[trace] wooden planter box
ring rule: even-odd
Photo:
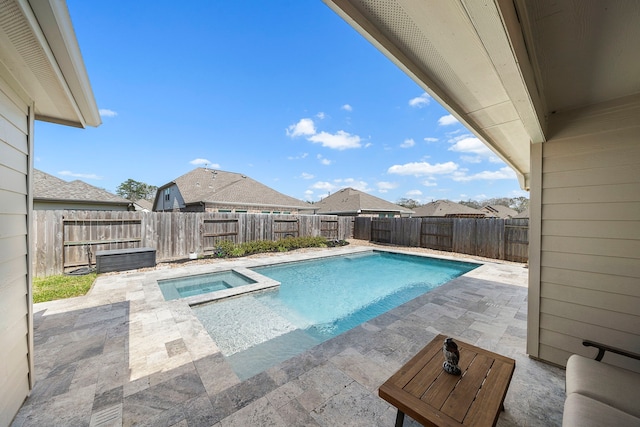
[[[128,270],[146,267],[154,267],[156,264],[156,250],[152,248],[132,248],[128,249],[105,250],[96,252],[96,267],[97,273]]]

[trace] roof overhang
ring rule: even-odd
[[[550,137],[547,124],[549,115],[606,102],[640,92],[640,57],[637,53],[640,49],[640,2],[549,0],[532,1],[520,0],[379,0],[323,0],[331,8],[389,58],[515,170],[522,188],[529,189],[531,144],[541,143]]]
[[[100,125],[101,121],[97,107],[65,1],[53,0],[7,0],[0,10],[0,75],[28,105],[34,104],[35,119],[79,127],[94,126]]]

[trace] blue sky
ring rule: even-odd
[[[105,2],[66,0],[103,122],[98,128],[78,129],[38,122],[36,126],[34,167],[66,180],[78,179],[112,192],[128,178],[160,186],[199,166],[243,173],[283,193],[304,200],[315,201],[341,188],[352,187],[393,202],[409,197],[423,203],[438,199],[460,200],[528,196],[519,186],[513,172],[418,86],[320,0],[228,1],[193,1],[184,6],[168,1]]]

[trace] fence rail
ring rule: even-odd
[[[187,258],[191,252],[208,253],[222,240],[230,240],[236,243],[257,240],[277,240],[291,236],[323,236],[329,239],[345,239],[353,237],[353,217],[342,217],[318,215],[284,215],[217,213],[95,211],[61,211],[39,210],[33,212],[34,247],[33,270],[35,276],[45,276],[64,273],[65,269],[86,265],[90,261],[95,264],[95,253],[100,250],[123,249],[143,247],[156,248],[156,260],[161,261]]]
[[[420,247],[519,262],[528,262],[528,219],[486,219],[464,218],[381,218],[359,217],[355,219],[354,238],[405,246]]]

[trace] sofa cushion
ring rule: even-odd
[[[591,398],[640,418],[640,405],[637,400],[640,393],[640,373],[635,372],[577,355],[572,355],[567,362],[566,373],[566,395],[577,393]]]
[[[563,427],[568,427],[572,426],[581,427],[600,427],[604,426],[629,427],[638,427],[640,424],[640,419],[632,415],[598,401],[577,393],[573,393],[568,395],[565,401],[563,416]]]

